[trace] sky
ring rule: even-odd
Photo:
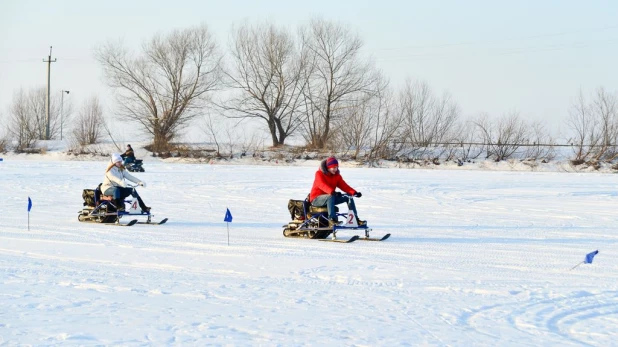
[[[564,125],[569,109],[579,92],[590,95],[599,87],[618,94],[618,70],[614,67],[618,59],[618,4],[614,1],[489,1],[391,1],[369,2],[347,1],[157,1],[20,1],[9,0],[0,2],[0,112],[6,113],[14,92],[20,89],[46,85],[48,48],[53,45],[51,93],[71,92],[66,101],[78,104],[96,94],[113,113],[112,93],[103,83],[100,67],[94,57],[94,49],[107,42],[121,40],[129,47],[135,48],[155,34],[204,23],[216,34],[221,47],[225,48],[231,27],[244,21],[273,23],[295,30],[315,16],[347,25],[364,40],[364,54],[372,58],[397,89],[407,79],[426,81],[436,94],[449,93],[460,106],[465,119],[484,113],[496,118],[517,111],[525,120],[545,122],[555,137],[567,131]]]
[[[282,226],[289,221],[288,199],[301,199],[308,193],[318,161],[298,161],[280,166],[245,157],[234,165],[197,165],[145,157],[145,172],[134,174],[148,186],[137,190],[158,220],[167,217],[170,221],[160,226],[139,225],[120,227],[78,222],[77,215],[82,207],[82,189],[93,189],[102,179],[108,157],[87,160],[51,151],[44,155],[5,154],[0,162],[0,212],[0,345],[13,346],[561,346],[615,346],[618,339],[618,244],[616,217],[618,175],[593,173],[497,171],[442,165],[443,170],[376,168],[354,168],[343,162],[340,169],[345,181],[364,194],[355,200],[360,218],[368,221],[372,236],[393,235],[384,242],[357,241],[347,244],[282,237]],[[599,250],[591,264],[582,264],[587,253]],[[348,230],[337,232],[342,239],[362,232]],[[223,223],[226,207],[232,212],[232,223]],[[27,214],[28,196],[34,203]]]

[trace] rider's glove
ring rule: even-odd
[[[354,198],[355,197],[359,198],[362,197],[362,193],[360,192],[355,192],[354,194]]]
[[[142,181],[141,181],[137,184],[143,187],[146,187],[146,183]]]

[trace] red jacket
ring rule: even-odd
[[[340,174],[339,169],[334,175],[327,171],[326,165],[326,161],[324,159],[315,175],[315,179],[310,193],[309,201],[312,202],[317,196],[325,194],[331,194],[338,188],[347,193],[351,195],[355,194],[357,192],[352,188],[345,182]]]

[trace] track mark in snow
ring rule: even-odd
[[[380,271],[374,266],[370,266],[363,272],[363,276],[356,274],[351,277],[349,268],[342,268],[335,266],[321,266],[302,271],[298,273],[302,283],[306,281],[313,285],[336,285],[357,287],[372,288],[376,289],[385,288],[402,288],[403,282],[395,278],[384,279],[380,280]]]
[[[482,334],[498,338],[496,334],[488,330],[488,327],[499,325],[509,326],[514,330],[534,336],[544,336],[546,342],[548,337],[553,335],[552,343],[572,343],[586,345],[611,345],[613,341],[618,340],[618,332],[608,332],[602,335],[587,331],[586,327],[595,326],[595,319],[607,325],[607,321],[618,323],[618,292],[612,291],[596,293],[581,291],[564,296],[536,299],[532,298],[525,302],[515,302],[485,306],[465,314],[460,317],[462,325],[466,325]]]

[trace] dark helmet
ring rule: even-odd
[[[131,148],[131,145],[129,144],[126,146],[129,148]]]

